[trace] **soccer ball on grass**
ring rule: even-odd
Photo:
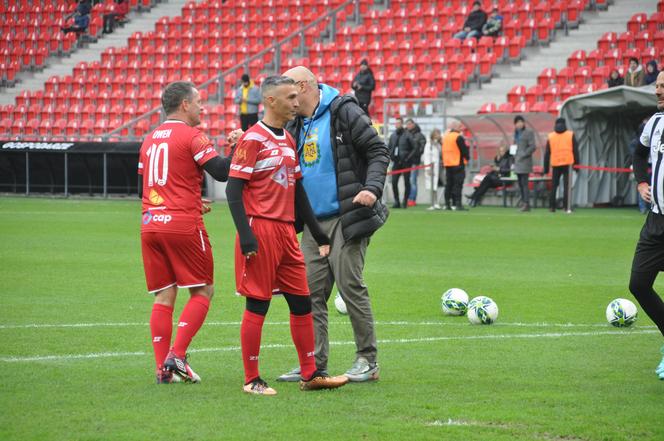
[[[349,312],[347,312],[347,307],[344,301],[339,292],[337,292],[334,301],[335,306],[337,310],[340,314],[345,315]]]
[[[617,298],[608,304],[606,311],[606,320],[612,325],[616,327],[630,327],[637,319],[638,311],[634,303],[629,300],[621,298]]]
[[[472,299],[468,304],[468,312],[467,312],[470,323],[475,324],[491,324],[497,319],[499,311],[496,303],[491,298],[484,296],[479,296]]]
[[[469,298],[468,294],[464,290],[457,288],[450,288],[441,297],[443,313],[446,315],[459,316],[465,315],[467,310]]]

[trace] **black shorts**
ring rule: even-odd
[[[632,272],[641,272],[664,271],[664,215],[654,213],[649,211],[638,241],[632,265]]]

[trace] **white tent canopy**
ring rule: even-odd
[[[626,86],[621,86],[587,94],[576,96],[565,101],[560,112],[562,117],[566,119],[568,129],[573,130],[579,144],[580,164],[590,166],[624,168],[631,164],[629,149],[629,143],[635,136],[640,123],[657,111],[656,106],[657,101],[652,87],[634,88]],[[574,186],[573,203],[578,206],[592,206],[596,204],[611,204],[616,205],[636,203],[634,185],[632,174],[590,170],[579,170]]]

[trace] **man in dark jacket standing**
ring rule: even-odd
[[[519,188],[521,197],[521,203],[520,211],[530,211],[529,194],[529,175],[532,171],[533,167],[533,163],[532,156],[536,149],[534,132],[530,129],[526,128],[525,121],[522,115],[517,115],[514,119],[515,130],[514,135],[514,144],[516,144],[516,151],[514,163],[514,171],[517,175]]]
[[[375,79],[372,71],[369,67],[366,59],[363,59],[360,64],[360,70],[353,80],[352,84],[352,88],[359,103],[360,107],[364,110],[367,115],[369,115],[368,107],[371,103],[372,93],[375,88]]]
[[[395,121],[395,132],[390,136],[389,143],[389,152],[390,158],[393,162],[392,188],[393,188],[394,201],[393,208],[401,208],[398,185],[400,177],[403,176],[405,188],[403,202],[403,208],[408,208],[408,197],[411,190],[410,175],[410,171],[401,172],[400,170],[411,168],[415,156],[417,152],[417,145],[408,131],[403,126],[403,118],[397,117]]]
[[[421,162],[421,157],[423,153],[427,142],[426,137],[422,134],[421,129],[418,124],[417,125],[411,117],[406,120],[406,128],[415,142],[417,150],[413,155],[412,166],[418,166]],[[410,193],[408,193],[408,197],[407,206],[415,206],[417,198],[417,189],[418,169],[411,171],[410,178]]]
[[[324,84],[318,84],[316,77],[309,69],[299,66],[285,72],[284,76],[292,78],[298,86],[298,117],[285,127],[296,140],[305,189],[315,215],[325,233],[330,239],[330,254],[324,258],[319,255],[317,245],[308,228],[304,228],[301,244],[306,264],[307,280],[311,295],[316,341],[315,355],[317,368],[326,373],[329,351],[327,301],[335,283],[347,307],[355,338],[356,350],[355,363],[343,374],[351,381],[360,382],[378,379],[377,348],[373,315],[368,291],[363,279],[364,260],[370,236],[386,221],[387,211],[380,201],[389,162],[388,149],[353,96],[340,96],[339,91]],[[282,381],[298,381],[300,376],[297,369],[278,378]]]
[[[568,197],[570,189],[570,169],[572,165],[578,164],[579,155],[577,141],[572,130],[567,130],[565,118],[558,118],[555,123],[554,132],[549,133],[546,146],[544,161],[544,173],[548,174],[550,164],[552,168],[552,184],[550,196],[549,210],[554,213],[556,209],[556,195],[561,175],[563,178],[564,193],[563,200],[563,206],[567,213],[571,213],[571,204],[568,205]]]

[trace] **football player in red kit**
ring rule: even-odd
[[[188,82],[174,82],[166,87],[162,95],[162,104],[168,119],[145,138],[140,150],[139,173],[142,177],[142,213],[141,240],[143,261],[148,291],[154,295],[150,326],[157,370],[157,383],[169,383],[176,381],[200,382],[200,378],[187,362],[186,350],[205,319],[213,292],[213,256],[202,216],[204,210],[209,210],[201,201],[201,186],[205,170],[216,180],[227,181],[230,161],[219,157],[209,139],[196,127],[200,122],[201,98],[194,85]],[[179,319],[175,341],[171,347],[173,310],[178,288],[189,288],[190,298]]]
[[[283,294],[289,306],[291,335],[298,354],[302,379],[299,386],[303,390],[328,389],[343,386],[349,380],[345,377],[331,377],[316,369],[314,354],[314,334],[310,300],[304,261],[295,232],[295,211],[311,230],[323,256],[329,253],[329,238],[322,232],[314,215],[301,182],[301,173],[294,139],[284,129],[285,124],[296,116],[298,92],[293,79],[280,76],[273,76],[265,79],[261,87],[265,117],[241,136],[233,156],[226,194],[238,235],[236,240],[235,261],[236,291],[246,297],[246,306],[241,325],[241,344],[245,375],[243,391],[252,394],[275,395],[276,391],[259,376],[258,362],[263,324],[273,293]]]

